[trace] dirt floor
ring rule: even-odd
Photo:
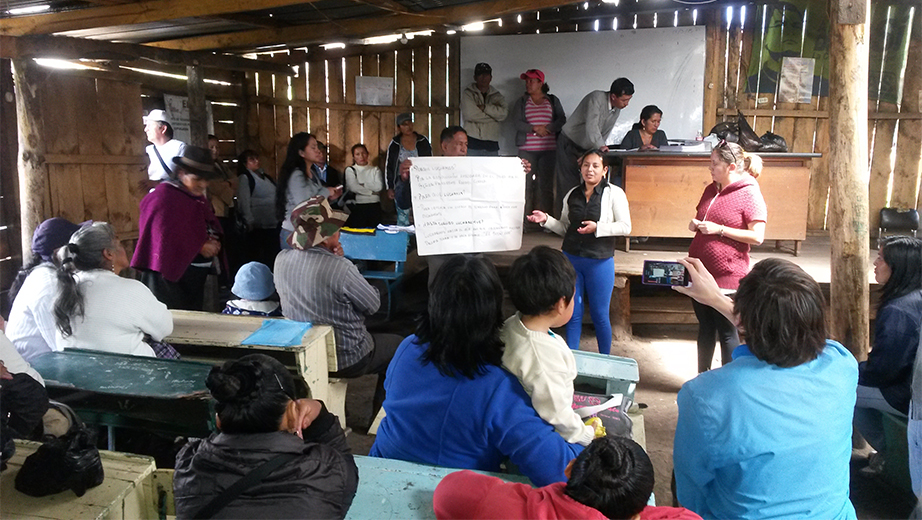
[[[696,376],[696,349],[695,344],[696,326],[684,325],[636,325],[631,339],[613,344],[611,354],[636,359],[640,370],[640,380],[635,393],[635,401],[647,407],[643,410],[646,438],[646,449],[653,462],[656,474],[654,493],[657,505],[671,505],[673,501],[671,486],[672,462],[672,446],[677,416],[676,395],[684,382]],[[868,478],[858,472],[867,463],[865,450],[856,450],[852,463],[851,496],[861,519],[908,518],[915,502],[914,497],[874,478]],[[351,429],[348,439],[355,454],[367,454],[375,438],[365,434],[371,421],[371,397],[373,393],[375,376],[366,376],[349,382],[347,397],[347,424]],[[412,332],[414,319],[426,304],[425,278],[427,273],[423,271],[413,276],[404,284],[396,316],[391,320],[384,320],[383,315],[372,327],[406,335]],[[593,328],[590,323],[584,327],[581,350],[597,351]],[[720,366],[718,348],[713,365]],[[507,314],[513,313],[507,302]]]

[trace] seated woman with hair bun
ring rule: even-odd
[[[207,438],[191,440],[177,455],[174,478],[174,493],[177,518],[344,518],[352,502],[358,484],[358,472],[338,419],[328,411],[323,403],[309,398],[310,390],[302,378],[295,379],[279,361],[262,354],[251,354],[212,369],[205,383],[214,398],[219,432]],[[278,458],[280,465],[219,507],[215,498],[235,483],[264,464]],[[207,506],[212,516],[199,514]]]

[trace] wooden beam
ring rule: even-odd
[[[397,106],[393,105],[384,106],[372,105],[366,105],[299,100],[298,99],[290,100],[282,98],[258,95],[253,97],[249,100],[252,105],[253,103],[279,106],[306,107],[311,108],[320,108],[332,110],[353,111],[365,111],[382,112],[398,114],[405,112],[420,111],[420,106],[401,105]],[[428,106],[422,105],[423,112],[434,114],[453,114],[459,112],[459,108],[455,107],[446,107]]]
[[[185,0],[147,0],[99,7],[95,7],[28,16],[13,17],[0,20],[0,35],[16,36],[49,34],[93,28],[159,22],[180,18],[216,16],[233,13],[267,9],[302,4],[304,0],[199,0],[192,2]]]
[[[773,109],[744,109],[743,112],[747,117],[752,116],[800,117],[807,118],[819,118],[824,119],[829,117],[829,112],[824,110],[819,110]],[[736,117],[740,110],[727,108],[719,108],[717,111],[718,115]]]
[[[208,131],[204,81],[203,71],[201,66],[187,66],[187,78],[188,98],[187,100],[189,111],[190,137],[191,145],[206,148],[208,147]]]
[[[48,190],[48,167],[44,160],[45,144],[42,111],[42,97],[39,87],[45,79],[43,74],[32,60],[24,59],[13,60],[13,69],[16,92],[16,109],[19,140],[18,165],[20,193],[20,223],[23,261],[25,265],[31,258],[31,238],[36,227],[46,218],[50,217],[50,205],[46,197]]]
[[[294,75],[293,69],[289,66],[224,54],[217,54],[209,52],[186,52],[125,43],[114,43],[103,41],[57,36],[30,36],[22,37],[0,36],[0,57],[7,58],[104,59],[114,61],[130,61],[142,59],[162,64],[188,66],[198,66],[228,70],[268,72],[273,74]]]
[[[830,179],[829,212],[831,248],[830,316],[832,337],[842,343],[859,360],[866,359],[869,343],[868,265],[869,261],[868,172],[867,122],[868,104],[868,56],[867,23],[842,23],[839,2],[831,2],[829,98],[830,129],[829,164]]]
[[[269,44],[285,44],[291,46],[298,46],[314,42],[322,42],[334,38],[343,39],[368,37],[402,31],[414,31],[432,29],[445,24],[454,25],[466,23],[490,17],[568,5],[575,2],[564,0],[487,0],[468,4],[429,10],[413,15],[392,15],[378,17],[371,22],[368,18],[363,18],[301,25],[279,30],[257,30],[155,42],[148,45],[180,50],[231,49],[248,49]]]
[[[102,155],[56,154],[45,154],[44,159],[47,164],[71,164],[110,165],[144,165],[148,164],[149,158],[145,155]]]

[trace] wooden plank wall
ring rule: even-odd
[[[768,20],[763,16],[766,6],[748,6],[744,16],[737,10],[716,9],[704,13],[707,26],[707,54],[705,96],[705,130],[709,129],[712,122],[735,120],[738,110],[742,111],[758,135],[771,131],[785,138],[791,151],[823,153],[825,157],[812,160],[808,215],[808,230],[825,230],[829,182],[827,154],[829,143],[827,97],[813,96],[810,103],[781,103],[776,100],[776,93],[751,93],[746,81],[751,59],[758,59]],[[922,197],[919,193],[922,123],[919,102],[922,79],[922,9],[873,2],[870,32],[870,68],[872,74],[900,68],[891,61],[897,60],[906,66],[902,77],[884,74],[890,88],[903,91],[900,103],[888,102],[879,82],[872,80],[869,89],[870,106],[869,123],[870,154],[869,177],[870,230],[876,236],[880,207],[920,208]],[[893,21],[911,19],[911,33],[902,26],[908,40],[908,52],[905,60],[895,50],[900,25]],[[782,28],[782,37],[787,45],[806,47],[799,26]],[[820,16],[808,6],[803,16]],[[815,57],[807,50],[802,57]],[[895,148],[895,161],[890,157]],[[883,42],[886,34],[891,41]]]
[[[75,222],[91,220],[110,222],[122,240],[136,239],[138,233],[138,201],[137,184],[143,177],[139,169],[148,162],[144,150],[145,138],[138,116],[141,112],[140,84],[56,72],[48,74],[47,80],[41,85],[43,100],[43,122],[49,181],[49,194],[53,216],[59,216]],[[69,96],[60,96],[59,92],[68,92]]]
[[[369,150],[371,162],[383,168],[387,146],[396,132],[395,116],[403,112],[414,113],[416,131],[432,139],[448,124],[459,124],[460,94],[456,86],[459,69],[459,39],[431,39],[416,45],[391,46],[383,51],[376,47],[309,52],[294,50],[261,57],[299,66],[299,75],[291,78],[291,89],[279,87],[286,78],[267,74],[248,74],[246,78],[249,96],[250,119],[248,140],[260,155],[264,169],[274,177],[284,160],[288,141],[294,133],[305,131],[312,133],[328,146],[329,163],[340,171],[352,164],[351,146],[363,142]],[[385,107],[365,106],[356,104],[355,80],[362,75],[394,78],[394,105]]]

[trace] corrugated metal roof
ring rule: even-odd
[[[78,29],[55,33],[59,35],[139,44],[239,32],[304,27],[304,38],[290,44],[303,45],[304,41],[322,42],[311,38],[311,25],[321,26],[327,42],[339,23],[349,23],[350,33],[365,32],[365,36],[381,35],[381,30],[376,27],[384,19],[391,21],[397,16],[405,16],[413,30],[421,30],[417,13],[478,3],[476,0],[318,0],[316,1],[263,9],[195,17],[182,17],[135,24],[92,27],[93,19],[81,21]],[[688,4],[697,0],[622,0],[618,6],[593,0],[588,11],[583,10],[583,2],[571,2],[581,7],[570,6],[549,12],[547,16],[533,22],[532,26],[550,24],[549,29],[556,30],[553,24],[578,22],[587,18],[654,10],[679,10],[696,7]],[[103,10],[110,6],[138,3],[118,0],[0,0],[0,28],[9,16],[9,9],[45,4],[51,5],[51,12],[61,12],[92,8]],[[705,5],[710,8],[726,4],[739,5],[739,1],[716,0]],[[503,2],[481,2],[491,9],[503,9]],[[497,32],[508,33],[508,29],[500,30],[495,27],[488,27],[482,34]],[[130,17],[114,18],[101,16],[99,21],[113,19],[125,23]],[[523,4],[510,2],[513,10],[519,5],[523,13],[530,11]],[[446,29],[433,19],[431,28],[438,30]],[[253,8],[262,5],[260,0],[252,0]],[[484,17],[495,16],[490,12],[484,12]],[[361,23],[367,19],[367,32]],[[399,27],[399,24],[389,23],[389,27]],[[251,42],[252,49],[260,44]],[[189,0],[189,6],[194,5],[195,0]],[[356,31],[356,19],[361,29]],[[137,17],[146,21],[154,18]],[[265,43],[280,44],[275,41]]]

